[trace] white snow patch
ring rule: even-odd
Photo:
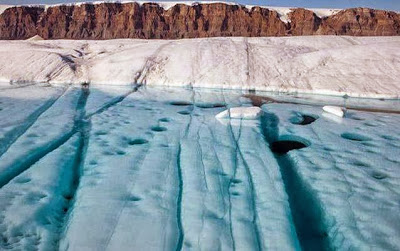
[[[313,9],[308,9],[314,12],[318,17],[323,18],[333,15],[334,15],[341,11],[343,9],[325,9],[315,8],[311,8]]]
[[[258,107],[233,107],[235,108],[230,108],[216,115],[215,117],[219,119],[225,118],[238,119],[242,119],[251,120],[258,119],[261,115],[263,111]]]
[[[279,17],[284,23],[288,23],[290,22],[289,13],[293,11],[293,8],[283,7],[277,7],[263,6],[263,8],[267,8],[271,10],[276,11],[278,13]]]
[[[335,106],[324,106],[323,109],[325,112],[335,115],[339,117],[344,117],[346,110],[346,109],[341,107]]]
[[[13,5],[0,5],[0,15],[7,9],[11,7],[13,7]]]

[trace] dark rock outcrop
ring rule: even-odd
[[[71,5],[60,5],[48,7],[45,11],[44,7],[33,7],[25,6],[8,8],[0,16],[0,39],[24,39],[37,35],[47,39],[104,39],[127,38],[170,39],[227,36],[236,36],[255,37],[259,36],[340,35],[375,36],[385,36],[400,35],[400,14],[393,12],[363,8],[348,9],[331,16],[323,18],[318,17],[314,12],[302,8],[294,9],[289,15],[290,22],[286,24],[279,17],[278,12],[257,6],[247,10],[245,6],[220,3],[190,5],[178,4],[166,10],[154,3],[138,4],[134,3],[110,3]]]

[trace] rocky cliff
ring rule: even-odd
[[[244,6],[220,3],[186,5],[182,4],[177,4],[170,8],[166,9],[155,3],[148,3],[140,4],[134,2],[130,3],[109,3],[51,6],[47,8],[23,6],[6,9],[0,16],[0,39],[24,39],[37,35],[47,39],[103,39],[126,38],[169,39],[227,36],[259,37],[264,36],[337,35],[374,36],[389,36],[400,35],[400,13],[363,8],[347,9],[327,17],[320,17],[310,10],[300,8],[292,10],[288,16],[289,22],[282,21],[278,12],[266,8],[256,7],[248,8]]]
[[[36,28],[39,16],[43,13],[44,9],[39,7],[23,7],[14,7],[6,9],[0,16],[0,39],[22,39],[31,37],[37,34],[37,30]]]

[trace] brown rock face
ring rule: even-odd
[[[39,21],[37,29],[40,36],[47,39],[63,38],[82,39],[143,38],[170,38],[168,39],[223,36],[281,36],[286,34],[286,25],[279,19],[278,12],[256,7],[249,11],[244,6],[220,4],[204,4],[193,6],[178,4],[166,11],[156,4],[147,3],[142,5],[135,3],[120,4],[116,3],[103,3],[95,5],[88,4],[77,6],[58,6],[48,8]]]
[[[23,39],[31,37],[37,34],[36,28],[36,24],[39,17],[43,12],[43,8],[37,7],[13,7],[5,10],[0,16],[0,39]]]
[[[289,34],[297,36],[302,35],[313,35],[318,29],[321,24],[322,20],[313,12],[309,10],[298,8],[289,13],[289,17],[290,21],[289,26]]]
[[[363,36],[387,36],[400,35],[400,15],[394,12],[364,8],[355,8],[341,11],[335,15],[325,19],[317,33],[318,34],[333,34],[340,35]]]
[[[281,21],[277,12],[262,7],[254,7],[250,10],[243,6],[219,3],[207,4],[200,4],[192,6],[178,4],[167,10],[154,3],[147,3],[140,5],[136,3],[103,3],[99,4],[65,5],[50,7],[46,9],[39,7],[15,7],[8,9],[0,15],[0,39],[24,39],[38,34],[45,39],[106,39],[123,38],[170,39],[223,36],[252,36],[321,35],[329,35],[333,34],[342,35],[381,36],[400,35],[400,16],[398,13],[361,8],[344,10],[332,16],[322,19],[310,10],[302,9],[294,9],[289,15],[290,23],[286,24]]]

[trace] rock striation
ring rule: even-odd
[[[47,39],[105,39],[128,38],[159,39],[169,39],[234,36],[253,37],[276,36],[327,35],[378,36],[389,36],[400,35],[400,14],[395,12],[363,8],[346,9],[330,16],[321,18],[312,11],[300,8],[292,9],[288,16],[289,22],[282,21],[277,11],[259,7],[246,8],[246,6],[221,3],[201,3],[192,5],[178,4],[166,9],[155,3],[145,3],[141,4],[133,2],[131,3],[89,3],[73,5],[58,5],[46,7],[32,6],[23,6],[8,8],[0,16],[0,39],[25,39],[37,35]]]

